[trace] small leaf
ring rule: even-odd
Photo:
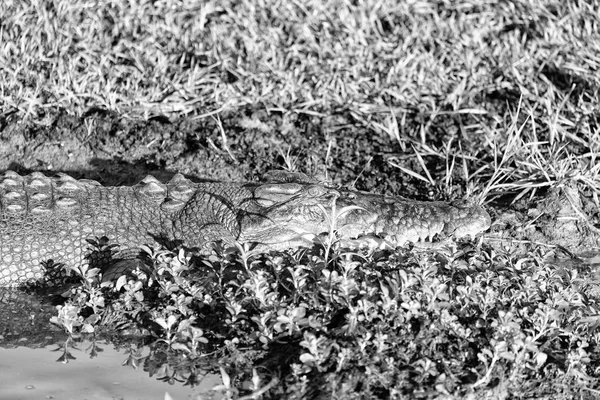
[[[253,390],[258,390],[260,387],[260,377],[258,374],[256,369],[254,367],[252,370],[252,382]]]
[[[164,318],[156,318],[155,321],[158,324],[165,330],[168,330],[168,327],[166,322]]]
[[[143,244],[139,246],[140,250],[144,252],[152,258],[154,254],[154,250],[150,247],[146,245]]]
[[[539,368],[544,365],[548,357],[547,353],[541,352],[537,354],[535,358],[538,369]]]
[[[312,354],[308,353],[304,353],[300,355],[300,361],[305,364],[314,362],[316,359]]]
[[[174,315],[170,315],[167,320],[167,322],[169,329],[173,326],[178,319],[178,317]]]
[[[226,371],[222,366],[219,366],[223,384],[227,389],[230,389],[231,385],[231,381],[230,377]]]
[[[175,342],[177,343],[175,343],[171,345],[171,349],[178,350],[186,351],[187,352],[192,352],[186,344]]]
[[[123,286],[127,283],[127,276],[125,275],[123,275],[118,278],[118,279],[115,286],[116,291],[120,291]]]

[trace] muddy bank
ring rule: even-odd
[[[65,172],[75,177],[97,180],[104,185],[133,185],[150,173],[164,182],[179,172],[194,180],[241,181],[257,179],[265,171],[293,166],[300,171],[327,176],[334,185],[353,185],[357,189],[423,200],[440,199],[440,193],[401,172],[388,161],[399,163],[413,170],[420,170],[415,157],[394,152],[395,145],[387,138],[378,136],[343,113],[333,116],[290,115],[250,109],[216,118],[170,120],[158,117],[147,121],[129,119],[101,110],[91,110],[81,117],[71,115],[65,111],[49,114],[39,120],[20,120],[14,115],[0,117],[0,172],[11,169],[21,174],[37,171],[48,173]],[[599,241],[598,204],[594,194],[580,190],[574,182],[567,182],[550,190],[540,190],[534,198],[511,204],[511,195],[488,204],[495,224],[486,236],[493,247],[520,247],[538,244],[561,245],[575,252],[597,249]],[[453,119],[441,123],[448,135],[453,131]],[[465,197],[457,183],[452,194],[454,198]],[[437,167],[429,161],[428,167],[434,173]],[[445,140],[441,132],[437,140]]]

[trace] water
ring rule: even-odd
[[[59,343],[36,349],[24,347],[9,349],[0,348],[0,400],[30,400],[51,399],[62,400],[151,399],[171,399],[175,400],[190,399],[215,399],[219,397],[211,395],[210,389],[222,383],[220,377],[215,375],[208,375],[201,381],[200,385],[193,388],[177,382],[172,386],[153,377],[140,366],[136,369],[126,363],[130,358],[126,350],[117,351],[111,344],[85,341],[76,344],[76,348],[69,348],[68,352],[75,358],[64,362],[64,351]],[[90,351],[95,346],[97,357],[90,358]],[[144,348],[139,353],[144,354]]]
[[[7,288],[0,288],[0,400],[32,400],[51,399],[62,400],[163,399],[172,400],[195,399],[220,399],[211,393],[212,388],[222,383],[220,376],[202,374],[193,363],[187,366],[185,357],[178,357],[166,348],[148,343],[148,338],[138,337],[130,338],[118,335],[109,338],[77,337],[69,338],[62,329],[50,323],[50,317],[56,314],[56,308],[42,298]],[[184,386],[185,381],[194,378],[196,386]]]

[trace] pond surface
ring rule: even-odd
[[[27,400],[52,399],[61,400],[150,399],[171,399],[175,400],[186,399],[216,399],[220,397],[211,395],[210,389],[221,383],[220,376],[208,375],[195,387],[184,386],[178,381],[171,385],[156,378],[169,371],[159,371],[153,378],[140,366],[134,369],[131,365],[131,358],[127,350],[122,349],[118,351],[109,343],[82,341],[67,349],[70,356],[75,358],[65,357],[64,347],[58,343],[35,349],[24,347],[9,349],[0,348],[0,399]],[[92,351],[97,355],[93,358],[89,358]],[[144,348],[137,354],[144,355]],[[63,361],[68,358],[68,362]]]
[[[167,399],[171,400],[194,399],[220,399],[211,393],[211,389],[222,383],[219,375],[207,375],[192,364],[188,363],[185,357],[175,357],[167,348],[154,345],[143,337],[129,337],[118,335],[103,338],[84,336],[69,337],[63,330],[50,322],[50,318],[56,314],[56,307],[50,304],[42,297],[7,288],[0,288],[0,400],[54,399],[58,400]],[[184,384],[193,380],[194,386]]]

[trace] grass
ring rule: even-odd
[[[456,253],[398,251],[352,258],[335,246],[274,255],[222,254],[203,261],[210,278],[185,287],[187,259],[182,255],[155,254],[156,267],[169,272],[152,285],[120,282],[121,295],[89,285],[77,292],[73,305],[101,318],[88,320],[73,310],[57,318],[95,329],[110,309],[92,299],[102,299],[126,306],[126,317],[149,313],[160,328],[154,334],[185,353],[211,354],[224,380],[223,393],[240,399],[263,387],[263,396],[332,395],[340,397],[427,398],[572,398],[592,398],[599,394],[598,309],[597,280],[590,266],[549,262],[564,250],[597,249],[599,117],[600,6],[597,2],[521,1],[454,2],[442,1],[314,1],[130,2],[115,0],[102,7],[88,1],[6,1],[0,2],[0,126],[20,120],[51,126],[55,113],[64,111],[81,118],[91,136],[96,130],[89,110],[102,109],[135,121],[153,118],[215,120],[221,146],[241,168],[271,166],[268,161],[247,160],[243,141],[256,133],[272,134],[289,147],[273,144],[283,167],[313,171],[322,166],[334,183],[356,183],[358,188],[430,199],[474,198],[488,207],[496,224],[479,245]],[[318,162],[301,146],[317,148]]]
[[[284,112],[331,115],[337,110],[346,110],[360,122],[384,124],[390,110],[399,115],[417,110],[428,120],[449,112],[485,119],[487,128],[493,128],[509,105],[514,106],[521,94],[537,107],[548,122],[572,123],[573,106],[580,102],[580,114],[587,117],[593,114],[597,86],[596,9],[587,4],[569,5],[539,1],[447,4],[443,2],[415,2],[410,5],[381,1],[364,2],[358,5],[342,1],[281,4],[274,2],[138,2],[131,3],[114,1],[96,10],[88,1],[23,2],[7,1],[2,4],[2,87],[3,111],[17,110],[24,115],[34,115],[53,107],[62,107],[81,115],[91,107],[105,107],[133,117],[159,114],[197,116],[234,109],[250,104]],[[549,134],[558,139],[561,134],[558,126]]]

